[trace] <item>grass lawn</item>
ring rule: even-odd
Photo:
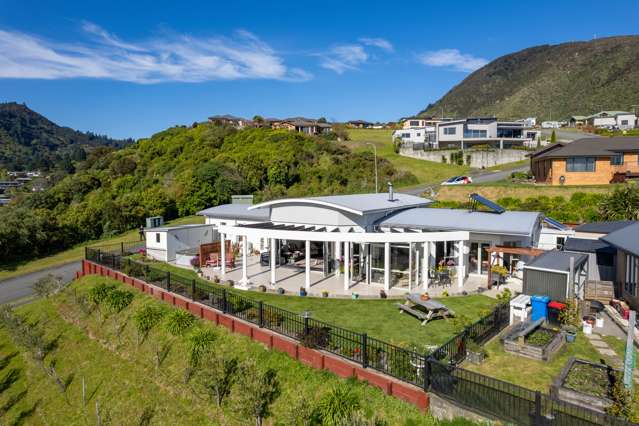
[[[392,142],[392,130],[388,129],[347,129],[351,140],[344,143],[354,151],[372,150],[372,147],[366,143],[372,143],[376,146],[378,156],[384,158],[393,164],[397,169],[411,172],[416,176],[420,184],[425,184],[438,183],[455,175],[467,174],[470,168],[466,166],[460,166],[423,160],[402,156],[394,152]]]
[[[463,322],[473,322],[488,314],[497,303],[495,299],[482,295],[456,296],[438,299],[457,314],[458,319],[435,320],[422,327],[419,320],[407,314],[400,314],[396,306],[398,300],[380,299],[355,299],[304,297],[289,295],[282,295],[253,291],[231,290],[243,295],[297,313],[309,310],[314,318],[348,329],[359,332],[365,332],[370,336],[390,343],[422,347],[442,344],[460,330]],[[194,272],[161,262],[152,262],[152,266],[193,279],[198,279],[210,285],[218,285],[209,281],[201,280]]]
[[[277,425],[294,424],[291,415],[298,412],[302,399],[313,405],[333,386],[350,387],[361,403],[363,415],[369,418],[375,416],[392,425],[432,425],[443,424],[406,403],[385,395],[378,389],[361,384],[343,380],[328,372],[313,370],[281,353],[271,351],[245,337],[232,334],[225,329],[199,320],[185,332],[176,336],[169,334],[163,322],[155,326],[140,345],[132,318],[141,306],[149,304],[163,307],[167,311],[173,309],[141,293],[126,287],[134,296],[133,301],[118,314],[104,316],[95,311],[86,314],[77,301],[76,295],[85,295],[88,288],[102,282],[112,283],[123,288],[119,282],[91,275],[76,282],[70,288],[55,296],[21,307],[16,311],[45,332],[45,339],[57,342],[43,362],[46,367],[55,359],[55,369],[60,378],[69,383],[65,392],[22,347],[18,348],[4,329],[0,329],[0,359],[7,359],[9,363],[0,367],[0,373],[4,378],[13,368],[19,372],[18,379],[0,394],[0,407],[14,397],[18,400],[0,416],[2,424],[71,425],[96,424],[96,402],[99,402],[103,424],[149,424],[142,421],[146,412],[151,424],[209,424],[242,425],[253,423],[238,412],[240,390],[235,387],[220,409],[201,392],[198,368],[187,385],[183,380],[187,350],[185,335],[196,328],[210,328],[214,334],[214,349],[218,354],[243,360],[254,359],[258,368],[275,368],[282,392],[272,406],[272,415],[265,424]],[[163,345],[168,346],[168,353],[158,368],[155,360],[156,350]],[[82,379],[86,382],[87,403],[82,402]],[[115,333],[115,324],[125,325],[119,334]],[[459,419],[455,424],[471,424]]]
[[[561,371],[571,356],[595,362],[599,361],[599,354],[580,331],[574,343],[566,343],[559,353],[550,362],[538,361],[505,352],[499,338],[495,338],[485,346],[488,356],[482,364],[476,365],[469,363],[464,363],[463,368],[525,387],[530,389],[548,392],[550,384]]]
[[[509,182],[493,182],[484,184],[475,184],[459,186],[445,186],[439,188],[437,199],[439,201],[448,201],[467,202],[470,193],[476,192],[485,197],[495,201],[501,198],[510,197],[522,199],[534,198],[542,196],[553,197],[561,196],[568,200],[575,192],[592,193],[602,193],[606,194],[613,191],[616,187],[615,185],[570,186],[544,186],[538,185],[516,184]]]
[[[618,356],[622,361],[625,355],[626,341],[613,336],[603,336],[602,334],[602,338]],[[639,359],[639,350],[638,352],[635,346],[635,351],[637,355],[637,359]]]
[[[526,159],[524,160],[518,161],[489,167],[484,170],[495,171],[503,171],[516,169],[530,164],[530,160]]]
[[[80,244],[70,249],[46,257],[18,262],[5,263],[0,261],[0,281],[6,279],[49,268],[80,260],[84,255],[84,247],[88,245],[103,245],[138,240],[138,230],[135,229],[116,236]],[[204,218],[200,216],[189,216],[168,222],[169,224],[176,225],[190,223],[203,223]]]

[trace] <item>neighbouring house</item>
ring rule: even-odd
[[[537,212],[507,212],[502,210],[493,212],[430,208],[431,200],[404,194],[395,194],[390,186],[388,194],[360,194],[273,200],[254,205],[233,204],[214,207],[200,212],[220,235],[220,250],[227,250],[229,240],[239,243],[241,267],[233,269],[221,264],[218,272],[226,279],[233,279],[242,289],[259,285],[300,287],[317,292],[326,289],[344,294],[355,292],[372,295],[381,290],[398,294],[407,291],[442,291],[447,282],[458,292],[476,290],[478,279],[471,281],[471,276],[487,277],[493,264],[501,264],[507,267],[530,260],[525,255],[514,257],[501,253],[536,246],[541,228],[541,214]],[[252,254],[259,249],[261,255]]]
[[[562,123],[558,121],[544,121],[541,123],[541,127],[547,129],[558,129],[558,128],[562,127]]]
[[[524,266],[523,293],[529,295],[542,295],[547,296],[556,301],[563,302],[574,297],[583,299],[588,273],[588,258],[587,254],[553,250],[542,254]]]
[[[401,126],[403,129],[420,128],[436,126],[436,124],[442,122],[449,121],[452,119],[448,118],[422,117],[409,117],[401,121]]]
[[[626,179],[639,177],[639,137],[599,137],[597,138],[585,138],[569,143],[558,143],[549,145],[530,155],[531,163],[531,170],[535,178],[536,182],[554,185],[571,185],[606,184],[621,181]]]
[[[435,146],[435,127],[422,127],[420,128],[415,128],[401,129],[393,131],[392,136],[393,141],[399,138],[404,143],[412,145],[414,149],[423,149],[424,147],[431,148]]]
[[[575,232],[573,229],[549,217],[544,217],[542,223],[542,227],[537,247],[543,250],[562,250],[568,238],[574,236]]]
[[[523,123],[524,127],[529,128],[533,128],[537,125],[537,121],[536,117],[526,117],[528,118],[524,118],[516,120],[516,122],[520,122]]]
[[[617,290],[631,307],[636,310],[639,309],[639,296],[637,292],[637,283],[639,279],[639,222],[635,222],[627,226],[612,232],[600,239],[617,249],[616,276],[615,282]]]
[[[239,129],[252,125],[251,121],[247,119],[227,114],[228,115],[218,115],[212,116],[208,118],[209,122],[219,124],[224,124],[232,126]]]
[[[361,128],[365,129],[370,128],[374,128],[375,124],[374,123],[362,120],[351,120],[346,123],[347,126],[351,128]]]
[[[563,248],[564,251],[581,253],[588,256],[588,280],[601,281],[614,281],[616,274],[616,251],[612,246],[599,239],[569,237],[566,241]]]
[[[580,127],[586,124],[587,124],[587,122],[588,116],[576,115],[574,115],[569,118],[568,122],[568,126],[573,127]]]
[[[333,131],[333,127],[332,123],[322,122],[314,119],[310,119],[302,117],[294,117],[296,118],[278,119],[271,118],[271,119],[264,120],[269,123],[272,129],[283,129],[291,131],[295,131],[309,135],[317,135],[329,133]]]
[[[151,258],[159,261],[180,263],[178,260],[181,254],[183,258],[189,259],[195,256],[200,245],[210,243],[219,240],[218,233],[212,225],[208,224],[186,224],[188,225],[158,227],[145,229],[146,255]]]
[[[493,117],[475,117],[436,123],[436,136],[437,140],[436,147],[441,148],[457,148],[461,149],[470,148],[477,145],[488,145],[502,149],[535,144],[539,135],[538,131],[526,127],[524,122],[499,121]]]
[[[637,118],[634,113],[621,111],[602,111],[585,118],[586,123],[594,127],[603,128],[631,129],[635,127]]]

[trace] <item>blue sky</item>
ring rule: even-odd
[[[531,46],[635,33],[639,2],[563,1],[543,2],[488,1],[426,2],[265,2],[117,1],[101,2],[69,0],[59,1],[0,0],[0,101],[23,102],[59,124],[118,137],[145,137],[172,125],[205,120],[209,115],[227,113],[249,117],[324,116],[333,120],[361,119],[387,121],[415,113],[447,92],[473,70],[496,57]]]

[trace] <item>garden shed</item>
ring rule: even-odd
[[[201,244],[211,243],[215,241],[219,240],[219,235],[212,224],[189,224],[178,226],[170,226],[145,229],[146,249],[147,256],[159,261],[170,262],[176,261],[177,252],[184,253],[191,250],[195,253]]]
[[[543,295],[557,301],[563,302],[572,297],[583,299],[585,283],[588,275],[588,254],[560,251],[549,251],[539,256],[524,267],[523,284],[523,293],[529,295]]]

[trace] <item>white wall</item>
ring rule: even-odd
[[[211,227],[197,226],[199,227],[189,227],[177,228],[161,231],[155,231],[151,230],[145,232],[147,256],[157,260],[168,262],[175,261],[176,257],[176,252],[189,249],[197,248],[202,244],[210,243],[220,238],[212,226]],[[157,238],[159,235],[159,243]]]
[[[425,137],[427,132],[427,128],[411,128],[407,129],[395,130],[392,135],[393,142],[397,138],[401,138],[403,142],[420,143],[425,142]]]
[[[574,236],[574,230],[568,230],[564,231],[548,228],[542,227],[537,247],[543,250],[552,250],[557,248],[557,238],[564,238],[564,242],[568,237]]]
[[[217,229],[221,224],[228,225],[243,225],[259,223],[263,221],[240,220],[209,217],[205,217],[205,224],[211,224]],[[253,250],[268,247],[268,241],[261,241],[261,239],[257,237],[249,237],[247,241],[248,241],[249,249]],[[234,243],[240,243],[240,236],[236,235],[227,235],[225,239],[230,240]],[[218,233],[215,241],[219,241],[220,237]]]
[[[621,129],[628,129],[633,128],[635,127],[636,117],[634,114],[626,114],[622,115],[618,115],[616,118],[616,125]],[[623,121],[626,120],[628,124],[622,125],[622,121]]]

